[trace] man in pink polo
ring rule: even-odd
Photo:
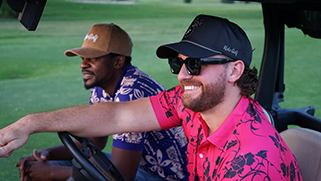
[[[302,180],[298,164],[292,153],[278,133],[267,119],[259,103],[250,97],[256,90],[258,82],[256,67],[250,68],[252,56],[252,49],[249,41],[245,33],[240,27],[226,19],[205,15],[199,15],[193,21],[180,42],[160,46],[157,50],[157,57],[168,59],[172,73],[176,74],[180,85],[152,97],[125,103],[102,103],[89,106],[81,106],[43,113],[27,115],[11,125],[0,130],[0,157],[10,156],[13,150],[22,146],[27,140],[30,134],[41,132],[58,131],[67,131],[74,135],[81,136],[103,136],[115,133],[126,132],[138,132],[169,128],[182,125],[188,141],[187,156],[187,166],[190,180],[200,180],[205,181],[212,180],[255,181],[270,180],[277,181],[281,180],[296,181]],[[167,164],[160,155],[158,164]],[[94,120],[89,124],[86,117]],[[91,125],[91,129],[85,128]]]
[[[161,46],[156,50],[159,58],[168,58],[172,73],[177,73],[180,85],[158,95],[150,98],[155,113],[161,127],[167,129],[176,125],[182,125],[188,140],[188,164],[189,180],[292,180],[302,180],[298,165],[292,153],[274,128],[267,119],[259,103],[249,97],[255,92],[257,85],[257,70],[249,68],[252,57],[252,50],[249,40],[242,29],[227,20],[211,16],[201,15],[195,18],[180,42]]]

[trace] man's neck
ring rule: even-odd
[[[124,67],[123,69],[117,70],[119,71],[114,72],[113,77],[110,81],[106,82],[108,84],[105,84],[103,88],[105,92],[109,94],[109,96],[113,97],[116,90],[115,90],[119,81],[121,81],[118,79],[122,78],[121,76],[123,72]]]
[[[227,96],[224,98],[223,102],[211,109],[200,113],[202,117],[206,123],[208,127],[208,136],[209,136],[217,130],[224,122],[238,104],[242,96],[240,94],[236,94],[233,96]],[[228,100],[226,97],[229,97]]]

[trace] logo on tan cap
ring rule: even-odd
[[[92,34],[88,35],[88,33],[84,39],[84,42],[87,38],[89,40],[93,40],[93,42],[97,42],[95,41],[99,38],[98,37],[97,33],[95,36]]]
[[[131,56],[132,48],[133,45],[131,39],[127,33],[122,29],[118,26],[112,23],[110,24],[98,24],[94,25],[85,37],[82,47],[68,50],[64,52],[66,56],[75,56],[77,55],[86,58],[91,58],[100,57],[112,53],[118,54],[126,56]]]

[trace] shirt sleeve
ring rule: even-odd
[[[163,92],[155,96],[153,96],[149,98],[155,114],[158,121],[161,127],[161,128],[166,130],[170,128],[182,125],[179,115],[180,115],[181,111],[179,111],[179,107],[183,107],[181,101],[181,90],[179,86],[177,86],[173,88]]]
[[[144,133],[128,133],[114,134],[113,137],[113,146],[119,148],[129,150],[141,151],[144,149],[144,145],[145,139],[146,139],[148,134],[147,132],[142,132]],[[116,103],[117,102],[125,102],[130,101],[144,97],[147,93],[145,91],[134,86],[132,87],[123,86],[115,98]]]
[[[149,133],[150,132],[144,132],[140,133],[128,133],[114,134],[113,137],[113,146],[119,148],[129,150],[142,151],[144,148],[144,143]]]
[[[103,89],[99,87],[93,87],[91,90],[91,92],[89,100],[89,105],[90,105],[102,102],[107,102],[109,95],[105,93]]]
[[[116,91],[114,101],[119,102],[125,102],[147,97],[154,95],[163,90],[163,87],[155,81],[150,77],[142,72],[136,69],[132,69],[127,71],[127,73],[122,80],[121,84],[118,90]],[[127,133],[117,134],[113,135],[113,146],[124,149],[131,150],[140,151],[144,149],[144,144],[149,132],[144,132],[142,133]]]

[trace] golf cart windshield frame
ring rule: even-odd
[[[290,28],[294,27],[301,29],[303,33],[315,38],[321,38],[321,1],[312,0],[308,1],[289,0],[251,0],[254,2],[261,2],[264,20],[265,36],[264,52],[263,54],[259,78],[260,83],[254,98],[273,116],[276,129],[280,132],[286,129],[288,125],[296,125],[321,131],[321,119],[314,117],[315,108],[311,106],[295,109],[285,109],[280,107],[279,103],[284,101],[284,92],[285,88],[284,79],[284,33],[285,25]]]

